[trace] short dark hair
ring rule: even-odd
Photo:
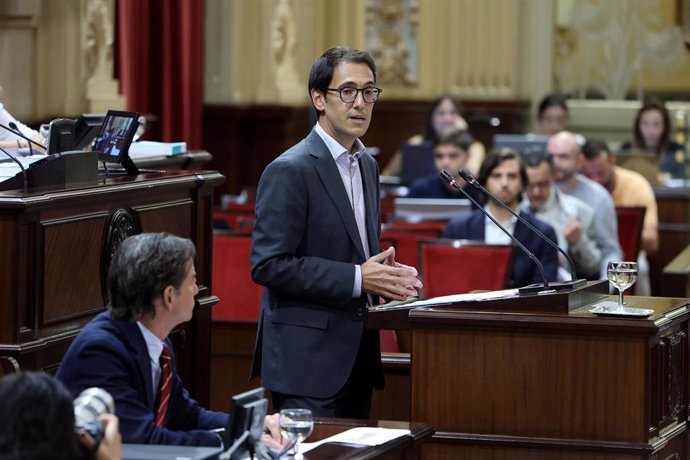
[[[433,145],[436,143],[440,134],[436,132],[433,123],[433,115],[436,110],[444,101],[449,100],[453,105],[460,116],[463,116],[464,108],[462,102],[455,96],[451,94],[443,94],[435,99],[432,103],[427,115],[427,120],[425,126],[424,140],[430,141]]]
[[[453,127],[451,127],[440,134],[434,144],[434,148],[439,145],[446,144],[451,144],[461,149],[466,152],[468,152],[470,146],[474,141],[472,136],[465,130]]]
[[[523,158],[527,168],[535,168],[543,163],[547,163],[551,171],[554,171],[554,167],[553,158],[549,153],[542,149],[537,150],[531,150],[524,154]]]
[[[168,285],[178,290],[185,278],[195,257],[195,245],[188,239],[165,233],[144,233],[127,238],[117,250],[112,260],[107,279],[109,306],[114,316],[119,319],[139,320],[145,315],[155,315],[153,300],[162,293]]]
[[[4,459],[30,459],[34,460],[73,459],[86,458],[85,452],[81,448],[74,430],[74,409],[71,395],[64,385],[52,376],[42,372],[16,372],[0,378],[0,412],[3,418],[3,428],[0,432],[0,457]]]
[[[641,132],[640,125],[641,117],[645,112],[655,110],[661,113],[663,124],[663,128],[656,154],[658,155],[665,151],[670,141],[670,115],[664,103],[657,99],[653,98],[646,101],[638,111],[635,118],[634,125],[634,147],[644,149],[647,147]]]
[[[538,110],[537,114],[539,119],[543,118],[544,113],[548,108],[556,106],[561,107],[568,114],[567,98],[565,95],[557,94],[553,94],[547,94],[540,102],[538,106]]]
[[[308,90],[310,98],[312,89],[316,89],[325,95],[330,84],[335,70],[341,62],[345,62],[365,64],[369,67],[373,74],[375,83],[378,75],[375,62],[369,52],[346,47],[339,46],[328,49],[312,64],[308,82]],[[320,111],[315,108],[317,117],[321,115]]]
[[[584,156],[588,160],[593,160],[598,156],[603,153],[610,157],[610,150],[607,144],[603,139],[599,138],[588,138],[585,143],[582,147],[581,150]]]
[[[478,174],[478,180],[482,186],[486,186],[487,181],[493,170],[506,160],[514,159],[519,163],[520,177],[524,188],[528,184],[525,164],[519,153],[513,149],[508,147],[501,147],[503,148],[493,149],[483,161]]]

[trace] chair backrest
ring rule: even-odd
[[[424,297],[428,298],[432,297],[464,293],[476,290],[497,290],[507,288],[512,270],[514,254],[514,245],[487,244],[481,241],[439,239],[441,240],[419,240],[419,255]]]
[[[641,247],[641,238],[646,207],[625,207],[615,206],[617,217],[619,242],[623,252],[623,258],[627,261],[636,261]]]
[[[251,236],[244,236],[213,234],[213,255],[212,284],[213,294],[219,298],[219,302],[212,310],[212,320],[240,321],[257,321],[259,317],[260,304],[263,288],[252,281],[250,270],[250,258]]]
[[[16,372],[20,372],[20,367],[18,362],[15,358],[11,356],[6,355],[4,356],[0,356],[0,377]]]
[[[405,223],[395,222],[397,223],[383,225],[381,236],[382,248],[386,249],[385,241],[394,241],[396,250],[396,260],[401,263],[419,268],[418,251],[418,240],[423,239],[438,238],[446,227],[447,223],[442,222]]]

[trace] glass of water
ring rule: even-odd
[[[281,432],[284,437],[287,438],[289,443],[293,445],[294,458],[297,460],[302,460],[304,456],[300,453],[299,444],[306,439],[313,432],[313,423],[312,414],[309,409],[284,409],[280,411],[279,422]]]
[[[637,281],[638,275],[638,268],[636,262],[619,261],[621,262],[612,261],[608,263],[607,270],[607,276],[609,281],[619,292],[619,300],[618,309],[621,310],[624,308],[624,291],[633,285]]]

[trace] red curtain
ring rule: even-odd
[[[204,0],[117,0],[117,24],[116,41],[117,71],[122,93],[127,98],[127,109],[158,118],[148,125],[146,139],[167,141],[186,141],[189,149],[202,148],[203,68]]]

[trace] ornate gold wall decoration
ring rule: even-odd
[[[299,102],[303,96],[295,61],[296,26],[293,13],[294,5],[292,0],[275,0],[273,16],[271,22],[272,33],[271,38],[271,46],[273,59],[275,84],[278,91],[278,100],[282,102]]]
[[[366,47],[372,54],[377,64],[379,81],[389,84],[410,85],[417,83],[418,75],[418,38],[417,34],[419,5],[417,0],[369,0],[367,4],[366,18],[367,22],[367,32]]]
[[[91,78],[95,73],[98,66],[103,60],[112,59],[113,35],[112,25],[107,2],[102,0],[92,1],[85,3],[87,8],[84,47],[84,55],[86,79]]]
[[[582,99],[591,94],[609,99],[625,99],[628,91],[635,91],[637,98],[643,98],[644,76],[646,71],[663,73],[674,70],[682,61],[685,53],[682,30],[663,14],[670,0],[610,0],[603,2],[587,0],[576,0],[557,32],[555,67],[556,86],[562,91],[571,93]]]

